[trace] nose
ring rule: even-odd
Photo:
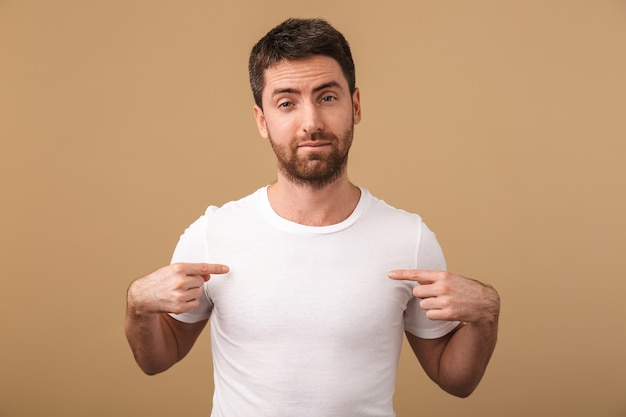
[[[304,112],[302,126],[303,132],[310,135],[323,130],[323,124],[321,116],[318,109],[316,105],[312,104],[304,107]]]

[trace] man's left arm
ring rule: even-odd
[[[389,272],[389,277],[393,279],[417,281],[418,285],[413,289],[413,295],[420,299],[420,307],[426,311],[426,316],[432,320],[458,321],[462,322],[454,331],[443,337],[435,339],[424,339],[407,332],[407,338],[415,354],[428,376],[447,392],[460,397],[466,397],[472,393],[482,378],[496,345],[500,304],[499,295],[494,288],[479,281],[450,273],[446,271],[398,270]]]

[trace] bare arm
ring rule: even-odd
[[[164,371],[183,358],[190,350],[206,324],[206,320],[191,324],[181,322],[170,317],[167,313],[182,313],[192,310],[198,306],[198,299],[201,295],[202,285],[213,274],[225,273],[229,269],[222,265],[200,264],[181,264],[167,266],[136,280],[130,285],[127,295],[127,306],[124,326],[127,339],[137,363],[144,372],[151,375]]]
[[[414,296],[421,298],[420,307],[426,311],[429,318],[435,320],[461,321],[462,323],[450,334],[438,339],[423,339],[407,332],[407,338],[415,354],[428,376],[447,392],[460,397],[465,397],[471,394],[480,382],[496,345],[500,304],[498,293],[491,287],[472,279],[452,274],[445,271],[393,271],[389,276],[395,279],[409,279],[421,283],[413,289]]]

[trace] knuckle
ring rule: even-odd
[[[172,301],[175,306],[177,306],[181,304],[185,301],[183,296],[182,293],[178,292],[177,292],[173,294]]]
[[[455,312],[458,310],[458,306],[456,305],[451,297],[443,297],[442,301],[442,305],[444,309],[447,309],[453,312]]]
[[[450,272],[443,270],[445,271],[439,271],[438,275],[440,280],[445,281],[447,281],[451,279],[452,275]]]
[[[451,291],[451,286],[449,283],[445,282],[442,282],[438,284],[439,290],[442,294],[449,294]]]
[[[169,285],[170,285],[171,291],[177,292],[185,289],[186,283],[185,285],[185,280],[182,278],[175,278],[177,279],[173,279]]]

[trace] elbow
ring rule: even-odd
[[[140,369],[142,370],[145,375],[152,376],[156,375],[162,372],[162,371],[157,368],[146,366],[139,365]]]
[[[149,376],[153,376],[163,372],[169,368],[169,367],[158,366],[153,364],[149,364],[137,362],[137,363],[139,367],[143,372],[145,374]]]
[[[475,387],[466,388],[464,387],[456,387],[452,389],[444,389],[445,391],[454,396],[460,398],[466,398],[470,396],[474,391]]]
[[[135,361],[138,366],[143,373],[149,376],[153,376],[163,372],[170,368],[174,364],[170,363],[143,356],[138,353],[133,351]]]
[[[147,370],[142,368],[142,372],[143,371],[145,375],[150,376],[154,376],[162,372],[163,371],[155,370]]]
[[[461,398],[466,398],[470,396],[475,390],[479,384],[481,378],[468,380],[458,381],[453,382],[449,381],[447,383],[443,382],[438,384],[445,392],[456,397]]]

